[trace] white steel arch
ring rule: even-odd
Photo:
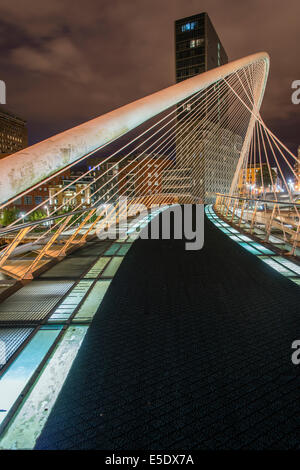
[[[267,53],[260,52],[229,63],[176,84],[126,105],[52,137],[0,160],[0,173],[2,177],[0,181],[0,204],[12,199],[21,193],[99,149],[142,124],[151,118],[216,82],[248,66],[259,66],[264,68],[261,80],[255,84],[255,91],[253,112],[256,116],[259,111],[264,93],[269,67],[269,57]],[[252,134],[255,119],[250,119],[248,130],[239,161],[242,162],[248,146],[248,142]]]

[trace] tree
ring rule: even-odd
[[[5,208],[2,213],[0,220],[1,225],[4,226],[8,226],[18,218],[18,212],[16,207],[13,207],[9,208]]]
[[[259,186],[264,186],[264,190],[265,189],[270,185],[272,185],[272,181],[273,179],[273,184],[276,184],[277,178],[277,174],[275,170],[271,168],[270,167],[271,173],[271,175],[269,170],[268,165],[264,164],[263,166],[262,164],[262,169],[259,169],[256,175],[256,184]]]
[[[67,206],[66,206],[58,212],[58,215],[67,215],[67,214],[76,210],[74,206],[70,205],[69,205]],[[82,219],[82,216],[77,215],[73,215],[68,223],[71,224],[72,224],[76,219],[77,223],[80,223]],[[58,219],[58,221],[62,221],[66,219],[65,218],[63,219]]]
[[[33,221],[37,221],[43,219],[47,217],[47,215],[43,210],[39,209],[35,210],[35,211],[28,215],[28,219],[33,222]]]

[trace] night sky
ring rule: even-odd
[[[28,121],[30,143],[33,143],[167,86],[175,82],[173,22],[179,18],[207,11],[231,60],[259,51],[267,51],[271,57],[271,69],[262,111],[263,118],[272,130],[294,151],[300,142],[299,129],[300,105],[291,104],[291,82],[300,78],[299,52],[300,26],[300,0],[211,0],[207,1],[193,0],[54,0],[42,2],[37,0],[0,0],[0,78],[7,83],[7,107]]]

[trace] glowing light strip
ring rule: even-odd
[[[270,250],[263,245],[243,235],[238,231],[234,229],[221,219],[217,215],[214,211],[212,205],[205,207],[206,215],[211,222],[231,239],[236,242],[245,249],[258,257],[272,268],[284,276],[288,278],[297,285],[300,285],[300,267],[291,261],[280,256],[276,256],[275,253]]]

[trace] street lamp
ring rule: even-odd
[[[47,213],[47,217],[49,217],[49,209],[48,205],[44,205],[44,209],[45,209]],[[50,221],[48,221],[47,224],[48,227],[50,225]]]
[[[288,183],[289,187],[291,191],[294,191],[294,182],[290,179],[289,178]]]

